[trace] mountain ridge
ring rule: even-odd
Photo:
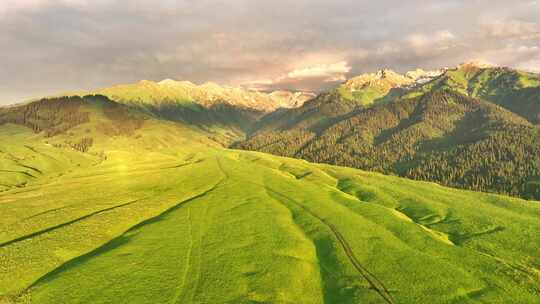
[[[134,84],[122,85],[98,90],[94,93],[152,116],[200,129],[207,136],[225,146],[261,151],[315,161],[356,167],[418,179],[435,181],[450,186],[538,198],[537,179],[540,174],[540,162],[535,155],[540,153],[536,144],[540,122],[540,75],[504,67],[498,67],[479,62],[468,62],[454,67],[431,71],[415,70],[402,74],[386,69],[353,77],[334,89],[322,93],[311,99],[303,93],[277,91],[270,93],[252,92],[238,87],[224,86],[209,82],[198,85],[190,82],[165,79],[159,82],[144,80]],[[371,113],[387,124],[365,122],[374,120],[366,114]],[[458,159],[461,164],[451,164],[451,158]],[[352,92],[357,95],[347,96],[343,91]],[[479,151],[491,158],[486,161]],[[446,169],[453,166],[459,173]],[[390,149],[396,156],[386,155]],[[499,150],[505,150],[506,156],[502,156]],[[508,168],[496,167],[502,163]],[[485,179],[475,180],[484,175]],[[351,133],[347,128],[359,133]]]
[[[540,151],[536,142],[540,141],[540,75],[507,68],[472,62],[441,70],[428,80],[415,83],[404,76],[388,70],[364,75],[357,79],[359,93],[351,98],[343,93],[343,87],[322,94],[300,107],[266,117],[247,140],[235,143],[233,147],[259,151],[314,161],[366,169],[418,179],[435,181],[451,186],[483,191],[492,191],[538,199],[540,195],[540,190],[535,188],[536,176],[540,175]],[[362,100],[354,97],[367,98]]]
[[[161,102],[191,102],[198,103],[206,107],[209,107],[218,103],[226,103],[231,105],[264,112],[271,112],[281,108],[289,108],[302,105],[307,100],[314,96],[310,92],[294,92],[281,90],[268,93],[255,91],[228,85],[222,85],[212,82],[208,82],[198,85],[188,81],[178,81],[170,79],[165,79],[158,82],[147,80],[142,80],[133,84],[124,84],[96,90],[90,93],[102,94],[110,98],[121,102],[158,104]],[[137,95],[132,93],[137,91]]]

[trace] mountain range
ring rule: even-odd
[[[201,130],[211,139],[225,146],[265,152],[283,156],[302,158],[311,161],[353,167],[422,180],[433,181],[444,185],[480,191],[486,191],[540,199],[540,159],[540,75],[478,62],[468,62],[455,67],[429,71],[418,69],[401,74],[387,69],[354,77],[333,89],[321,93],[278,91],[266,93],[212,83],[196,85],[188,81],[165,80],[158,82],[144,80],[134,84],[120,85],[81,94],[77,96],[102,96],[150,116],[178,123]],[[11,117],[23,108],[14,106],[0,111],[0,123],[25,119]]]
[[[387,70],[356,77],[334,89],[317,95],[287,92],[262,93],[212,84],[199,85],[168,80],[159,83],[146,81],[76,95],[49,97],[0,109],[0,303],[311,303],[535,303],[539,296],[540,265],[538,261],[540,203],[502,195],[449,188],[439,184],[534,197],[538,188],[538,122],[537,75],[502,68],[466,66],[432,72],[417,71],[403,75]],[[418,181],[324,163],[361,167],[429,181]],[[230,145],[321,162],[317,163],[258,152],[226,148]]]
[[[538,187],[540,166],[540,75],[502,67],[495,67],[472,62],[453,68],[430,72],[407,73],[403,76],[387,69],[353,78],[333,90],[322,94],[300,107],[268,115],[261,120],[256,129],[246,140],[235,143],[233,147],[265,152],[314,161],[372,170],[416,179],[434,181],[445,185],[480,191],[496,192],[538,199],[540,194]]]

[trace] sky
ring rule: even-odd
[[[113,0],[0,0],[0,104],[8,104],[31,98],[79,90],[90,90],[144,79],[157,81],[168,78],[202,83],[207,81],[267,90],[280,89],[320,91],[355,75],[388,67],[402,73],[415,68],[432,69],[452,66],[475,59],[540,73],[540,0],[406,0],[271,0],[192,0],[117,1]]]

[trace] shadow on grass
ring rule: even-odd
[[[224,180],[223,178],[210,188],[203,192],[186,199],[176,204],[158,215],[143,221],[133,226],[121,235],[112,239],[103,245],[87,253],[70,260],[48,273],[47,273],[33,283],[21,293],[21,296],[29,290],[38,285],[46,283],[52,280],[64,272],[68,270],[76,267],[99,255],[100,255],[117,248],[129,242],[132,236],[129,234],[143,227],[163,220],[167,215],[193,201],[206,195],[218,187]]]

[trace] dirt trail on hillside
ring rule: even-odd
[[[347,241],[335,226],[323,218],[313,212],[301,204],[300,204],[286,196],[282,194],[263,186],[267,191],[288,201],[299,207],[328,227],[340,244],[353,266],[369,284],[371,288],[381,296],[384,300],[386,302],[390,304],[395,304],[394,300],[385,285],[373,274],[362,265],[355,256],[353,251]]]

